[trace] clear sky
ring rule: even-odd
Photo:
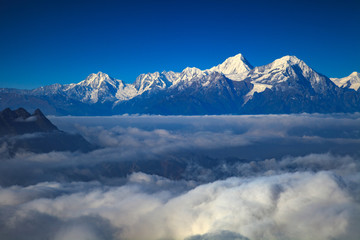
[[[317,0],[309,1],[264,1],[198,0],[168,1],[121,0],[117,1],[101,0],[0,0],[0,87],[33,88],[54,83],[70,83],[82,81],[91,73],[101,71],[131,84],[139,74],[143,73],[167,70],[180,71],[188,66],[206,69],[218,64],[229,57],[241,52],[253,66],[263,65],[285,55],[295,55],[317,71],[330,77],[344,77],[355,71],[360,72],[360,0],[348,1]]]

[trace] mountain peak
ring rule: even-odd
[[[220,72],[227,75],[228,74],[242,74],[242,73],[250,71],[253,67],[244,57],[241,53],[240,53],[236,55],[228,58],[222,63],[210,69],[209,70],[209,71],[213,71]]]
[[[275,60],[272,64],[272,67],[277,67],[287,65],[295,65],[301,63],[302,61],[298,58],[295,56],[287,55],[285,56]]]
[[[94,88],[99,88],[102,84],[104,82],[110,83],[111,85],[116,86],[116,80],[112,78],[107,74],[99,71],[98,73],[93,73],[88,76],[85,80],[81,81],[78,85],[84,86],[88,86]]]
[[[189,67],[185,68],[182,72],[183,74],[190,75],[199,74],[203,72],[199,69],[195,67]]]
[[[89,75],[86,79],[76,84],[71,84],[67,85],[64,89],[68,95],[72,96],[76,96],[76,98],[81,99],[80,101],[84,102],[88,102],[95,103],[99,101],[103,102],[115,99],[115,95],[118,90],[123,88],[125,84],[120,80],[111,77],[107,74],[102,72],[94,73]]]
[[[92,73],[84,80],[90,81],[94,81],[95,79],[99,79],[103,80],[110,79],[109,75],[105,73],[99,71],[98,73]]]
[[[305,83],[301,80],[307,79],[306,84],[310,83],[311,86],[314,91],[320,93],[324,92],[328,87],[328,82],[326,78],[318,73],[308,66],[305,62],[294,56],[288,55],[275,60],[271,63],[263,66],[257,67],[248,75],[253,81],[252,83],[271,85],[271,86],[282,85],[282,87],[286,85],[290,86],[301,85]]]
[[[38,107],[34,112],[33,115],[36,116],[44,117],[44,115]]]
[[[358,72],[354,71],[354,72],[349,75],[349,76],[342,78],[331,78],[331,79],[338,87],[345,88],[354,89],[356,92],[359,88],[360,90],[360,75]]]
[[[349,76],[353,77],[358,77],[359,79],[360,75],[358,72],[355,71],[348,76],[351,77]]]

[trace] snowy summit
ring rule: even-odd
[[[338,86],[342,88],[347,88],[357,90],[355,91],[359,90],[360,86],[360,75],[358,72],[354,72],[349,75],[349,76],[342,78],[331,78],[332,81]]]

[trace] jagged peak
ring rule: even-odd
[[[135,88],[138,90],[141,88],[145,81],[146,82],[152,82],[156,79],[159,78],[160,74],[159,72],[150,73],[150,72],[148,73],[143,73],[139,75],[136,79],[134,83]]]
[[[172,84],[169,84],[174,81],[175,76],[175,73],[171,71],[167,72],[168,71],[163,71],[160,73],[161,72],[146,73],[140,74],[136,79],[134,83],[134,86],[137,91],[138,94],[142,94],[142,92],[150,90],[154,87],[163,89]]]
[[[92,73],[84,80],[87,81],[96,81],[94,80],[98,79],[102,80],[111,79],[108,74],[104,73],[99,71],[98,73]]]
[[[117,83],[122,81],[120,80],[118,80],[111,77],[107,74],[100,71],[97,73],[91,73],[86,79],[82,81],[77,84],[71,86],[81,85],[79,86],[88,86],[94,88],[98,88],[105,82],[115,87],[120,83]]]
[[[208,70],[209,71],[213,71],[220,72],[227,75],[228,74],[241,74],[249,71],[254,68],[253,67],[244,57],[241,53],[240,53],[236,55],[228,58],[222,63]]]

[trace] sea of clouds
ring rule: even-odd
[[[0,145],[0,239],[12,239],[98,240],[107,239],[184,239],[188,240],[233,239],[292,239],[332,239],[360,239],[360,114],[338,114],[332,115],[310,114],[292,115],[216,116],[141,116],[89,117],[50,117],[51,121],[62,130],[81,134],[98,149],[88,153],[74,152],[54,152],[38,154],[20,151],[13,157],[6,157],[6,144]]]

